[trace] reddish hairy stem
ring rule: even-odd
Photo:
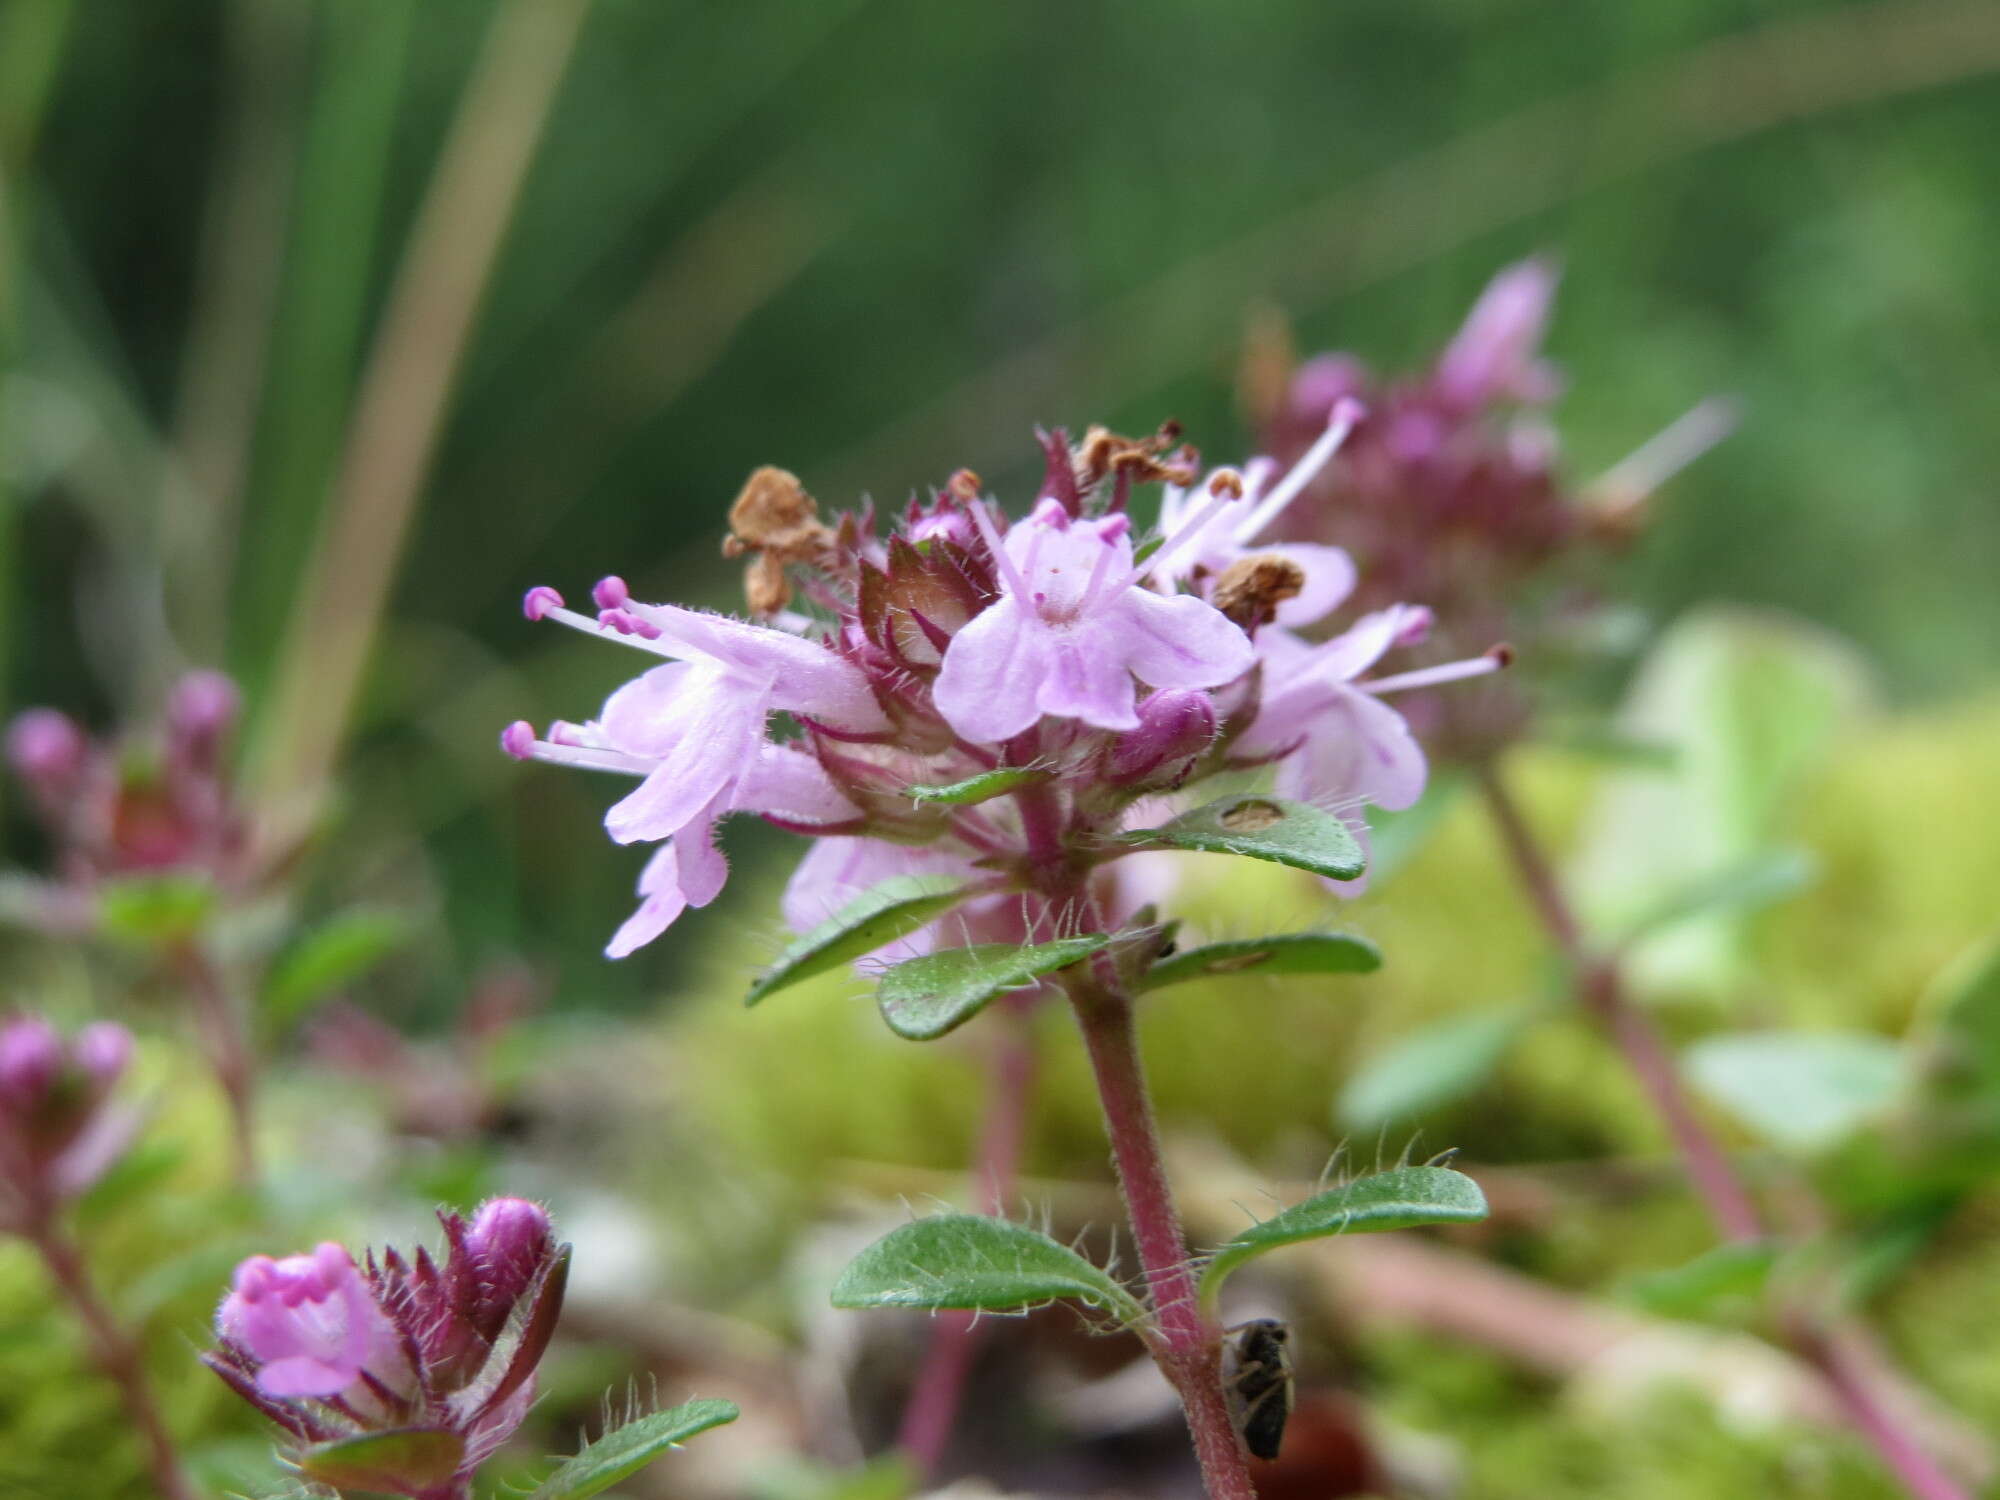
[[[1092,962],[1071,970],[1065,982],[1092,1065],[1120,1183],[1157,1323],[1147,1342],[1160,1369],[1179,1394],[1210,1500],[1256,1500],[1245,1454],[1222,1389],[1220,1333],[1203,1314],[1166,1172],[1137,1044],[1131,1000],[1118,989],[1109,965]]]
[[[1014,1191],[1036,1069],[1026,1005],[1006,1005],[996,1017],[1005,1027],[992,1049],[990,1090],[973,1183],[975,1212],[1001,1216]],[[947,1311],[937,1315],[929,1348],[903,1414],[897,1443],[922,1481],[932,1478],[952,1436],[983,1326],[971,1312]]]
[[[1528,822],[1491,762],[1477,767],[1482,794],[1517,875],[1554,943],[1570,962],[1577,1000],[1603,1025],[1671,1135],[1690,1180],[1725,1239],[1737,1242],[1761,1239],[1766,1233],[1763,1217],[1722,1148],[1697,1115],[1682,1088],[1675,1062],[1649,1017],[1626,997],[1616,957],[1593,955],[1552,866]],[[1809,1311],[1795,1306],[1780,1310],[1780,1321],[1793,1348],[1817,1369],[1856,1427],[1915,1500],[1969,1500],[1968,1492],[1947,1475],[1888,1409],[1848,1351]]]
[[[152,1393],[137,1344],[119,1328],[95,1290],[78,1249],[55,1225],[45,1222],[28,1235],[52,1277],[86,1331],[96,1365],[118,1388],[126,1414],[145,1447],[149,1472],[162,1500],[196,1500]]]
[[[1724,1239],[1741,1242],[1763,1238],[1761,1214],[1720,1146],[1701,1121],[1682,1088],[1674,1062],[1647,1015],[1627,1001],[1615,960],[1593,956],[1550,862],[1495,767],[1486,763],[1477,771],[1485,801],[1520,882],[1554,943],[1570,963],[1577,999],[1603,1027],[1668,1130],[1690,1180]]]

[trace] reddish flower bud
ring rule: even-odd
[[[1194,760],[1208,750],[1218,733],[1218,718],[1211,695],[1200,690],[1173,689],[1154,692],[1138,707],[1139,727],[1119,737],[1111,751],[1109,778],[1120,786],[1147,783],[1162,790],[1183,779]]]

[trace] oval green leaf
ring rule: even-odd
[[[1685,1054],[1689,1075],[1700,1090],[1768,1142],[1795,1153],[1810,1154],[1836,1145],[1891,1102],[1902,1081],[1902,1050],[1887,1038],[1870,1033],[1769,1031],[1714,1035],[1698,1042]]]
[[[1345,824],[1335,816],[1309,804],[1271,796],[1245,795],[1220,799],[1189,812],[1160,827],[1121,835],[1123,841],[1148,848],[1171,848],[1231,854],[1280,863],[1334,879],[1352,879],[1362,875],[1367,861],[1363,850]]]
[[[1037,945],[985,944],[948,949],[900,963],[883,975],[877,999],[884,1020],[896,1034],[912,1040],[933,1040],[963,1024],[1001,994],[1024,987],[1103,948],[1111,940],[1107,934],[1088,934]]]
[[[919,928],[956,904],[967,891],[963,883],[946,876],[897,876],[870,888],[833,915],[790,943],[748,993],[745,1004],[753,1005],[781,990],[841,966]]]
[[[636,1419],[601,1436],[565,1462],[530,1494],[529,1500],[587,1500],[647,1466],[660,1455],[702,1432],[738,1419],[740,1409],[728,1400],[693,1400],[672,1409]]]
[[[1445,1223],[1477,1222],[1487,1216],[1487,1204],[1476,1182],[1463,1174],[1438,1166],[1402,1167],[1364,1177],[1318,1195],[1240,1233],[1214,1252],[1202,1276],[1202,1295],[1211,1299],[1225,1278],[1246,1261],[1280,1247],[1349,1232],[1373,1232]]]
[[[314,1446],[296,1457],[299,1470],[307,1479],[337,1488],[393,1493],[416,1493],[448,1484],[464,1460],[464,1443],[460,1434],[445,1429],[411,1428],[364,1435]]]
[[[1047,780],[1050,774],[1043,769],[1001,766],[954,783],[908,786],[905,794],[918,803],[941,803],[949,805],[973,805],[998,797],[1025,785]]]
[[[1179,983],[1249,971],[1265,976],[1371,972],[1381,967],[1380,949],[1359,937],[1336,933],[1296,933],[1211,944],[1176,953],[1152,965],[1139,984],[1145,992]]]
[[[1731,1243],[1713,1247],[1690,1261],[1671,1268],[1645,1273],[1630,1279],[1622,1289],[1625,1300],[1649,1312],[1665,1317],[1700,1318],[1711,1314],[1724,1304],[1762,1296],[1778,1263],[1778,1248],[1770,1242],[1759,1240]]]
[[[944,1214],[924,1218],[899,1227],[861,1253],[844,1270],[830,1294],[833,1306],[850,1309],[896,1307],[1015,1312],[1059,1299],[1074,1299],[1133,1323],[1144,1316],[1142,1307],[1115,1279],[1067,1247],[1031,1228],[1002,1219],[969,1214]]]
[[[1507,1009],[1451,1017],[1402,1037],[1378,1055],[1364,1061],[1348,1081],[1339,1098],[1336,1113],[1339,1124],[1347,1130],[1366,1131],[1413,1118],[1470,1094],[1489,1078],[1534,1014],[1530,1011]]]

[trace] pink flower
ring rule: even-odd
[[[624,764],[549,755],[515,741],[510,751],[612,769],[643,767],[643,785],[609,810],[606,829],[620,844],[668,838],[711,813],[730,810],[740,781],[756,763],[770,713],[790,711],[850,732],[868,733],[888,727],[862,672],[832,650],[783,631],[671,606],[646,606],[621,596],[622,603],[603,610],[597,622],[538,600],[536,615],[682,660],[653,669],[613,693],[597,726],[588,726],[584,747],[612,751]]]
[[[394,1352],[394,1332],[348,1252],[335,1242],[323,1242],[312,1253],[279,1259],[254,1255],[237,1266],[232,1289],[217,1312],[217,1331],[259,1361],[255,1383],[265,1395],[279,1399],[331,1397],[357,1382],[370,1363]]]
[[[1505,268],[1492,279],[1439,359],[1431,381],[1437,396],[1460,409],[1473,410],[1499,400],[1538,403],[1553,399],[1558,383],[1554,373],[1536,357],[1546,330],[1559,273],[1552,261],[1536,257]]]
[[[1204,688],[1229,682],[1249,669],[1255,654],[1245,633],[1202,600],[1188,595],[1161,596],[1138,586],[1126,515],[1077,521],[1055,500],[1044,500],[1029,519],[1000,540],[982,506],[974,512],[1001,575],[1002,596],[953,636],[934,687],[935,707],[956,732],[974,742],[1001,742],[1024,732],[1046,714],[1112,730],[1137,728],[1135,678],[1154,687]]]
[[[431,1432],[456,1437],[454,1485],[440,1487],[434,1448],[389,1446],[371,1489],[423,1500],[470,1493],[464,1482],[516,1429],[534,1398],[538,1367],[560,1315],[569,1249],[557,1243],[545,1212],[523,1199],[489,1199],[470,1220],[440,1212],[448,1249],[440,1260],[425,1250],[371,1252],[361,1266],[337,1243],[279,1260],[257,1255],[241,1263],[215,1318],[219,1342],[202,1360],[242,1398],[300,1441],[303,1450],[292,1456],[309,1474],[316,1445],[375,1432]]]

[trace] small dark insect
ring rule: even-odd
[[[1238,1326],[1231,1352],[1231,1368],[1226,1381],[1238,1429],[1249,1452],[1262,1460],[1276,1459],[1293,1402],[1293,1377],[1286,1325],[1274,1319],[1257,1319]]]

